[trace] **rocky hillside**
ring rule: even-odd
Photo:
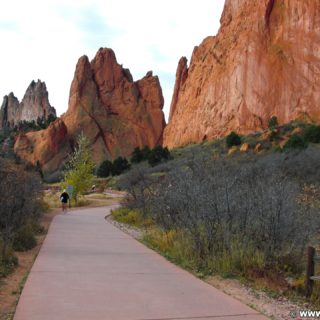
[[[316,0],[226,0],[221,20],[221,27],[216,37],[208,37],[194,50],[189,67],[185,58],[181,59],[177,68],[176,81],[171,107],[169,123],[164,132],[164,145],[173,147],[223,136],[233,130],[243,134],[264,129],[272,116],[277,116],[279,123],[285,123],[298,118],[315,121],[320,121],[319,101],[320,97],[320,2]]]
[[[7,96],[4,97],[0,112],[0,128],[8,127],[12,128],[20,123],[18,122],[27,121],[37,121],[38,118],[47,120],[50,115],[56,116],[56,112],[54,108],[50,105],[48,97],[48,92],[45,83],[38,80],[37,82],[33,81],[31,83],[27,89],[25,94],[21,102],[11,93]]]
[[[147,73],[145,77],[134,82],[130,71],[118,64],[114,53],[111,49],[101,48],[90,63],[87,56],[81,57],[77,64],[70,90],[69,104],[67,112],[58,120],[50,125],[48,129],[37,132],[32,132],[19,136],[15,143],[14,150],[21,158],[34,164],[39,163],[45,173],[50,173],[59,169],[71,151],[78,135],[83,132],[91,141],[94,160],[98,163],[106,159],[113,159],[119,156],[129,156],[135,147],[147,146],[152,147],[162,143],[162,136],[165,125],[164,116],[162,110],[164,101],[160,84],[157,76],[153,76],[151,71]]]

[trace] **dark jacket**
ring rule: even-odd
[[[60,199],[62,203],[67,203],[69,199],[69,196],[67,192],[63,192],[60,196]]]

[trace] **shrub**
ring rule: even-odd
[[[97,171],[97,176],[102,177],[107,177],[111,175],[113,166],[112,162],[108,160],[104,160],[100,165]]]
[[[143,235],[143,242],[154,250],[158,251],[172,261],[184,267],[189,269],[193,269],[194,264],[194,260],[190,252],[191,246],[186,236],[181,231],[173,230],[168,231],[164,231],[159,228],[153,228]]]
[[[271,129],[276,128],[274,127],[278,126],[278,120],[276,116],[273,116],[269,119],[268,124],[268,128]]]
[[[147,146],[146,146],[142,149],[143,159],[147,160],[151,151],[149,147]]]
[[[176,251],[174,247],[175,245],[179,239],[176,231],[172,230],[165,232],[159,228],[156,228],[151,230],[145,235],[144,236],[143,240],[154,249],[163,253],[165,253],[173,260],[178,260],[179,253]]]
[[[239,135],[233,131],[226,137],[226,143],[228,148],[231,148],[233,146],[239,146],[241,143],[241,139]]]
[[[57,118],[55,115],[51,114],[50,114],[47,119],[46,122],[46,127],[48,127],[50,123],[55,121]]]
[[[17,251],[25,251],[29,250],[33,248],[37,245],[37,241],[35,237],[35,231],[32,226],[29,223],[19,229],[14,238],[13,245],[13,249]]]
[[[296,127],[295,123],[294,122],[290,122],[290,123],[283,124],[280,129],[281,135],[286,135],[292,132]]]
[[[303,137],[297,134],[293,134],[285,144],[284,146],[284,150],[299,149],[303,149],[307,147],[308,145],[308,144]]]
[[[0,200],[1,204],[0,209],[0,236],[2,243],[1,258],[3,262],[6,259],[14,238],[21,228],[29,221],[36,221],[39,217],[39,203],[41,186],[39,177],[33,173],[25,171],[23,167],[15,165],[8,161],[1,160],[0,165],[0,181],[2,182],[0,185]]]
[[[22,131],[26,132],[31,131],[38,131],[44,129],[45,129],[49,126],[51,122],[55,121],[57,118],[55,115],[51,114],[50,114],[46,120],[44,117],[38,117],[36,121],[34,120],[28,121],[24,120],[19,122],[17,127],[14,128],[14,130]]]
[[[277,141],[280,139],[279,132],[275,131],[277,130],[272,130],[269,137],[270,142]]]
[[[0,279],[3,277],[5,277],[13,271],[16,266],[18,266],[18,260],[16,256],[14,256],[12,252],[8,252],[8,253],[5,259],[4,260],[0,259]],[[2,246],[0,242],[0,249],[2,249]]]
[[[145,160],[146,160],[145,155],[142,150],[141,151],[139,147],[136,147],[132,153],[130,161],[132,163],[139,163]]]
[[[320,126],[318,125],[312,125],[308,127],[304,130],[303,137],[304,138],[306,142],[319,143],[320,143]]]
[[[156,146],[155,148],[151,150],[148,159],[148,163],[152,166],[154,166],[159,163],[163,160],[168,160],[170,156],[170,153],[166,146],[164,149],[162,146]]]
[[[319,226],[319,210],[314,206],[301,204],[297,200],[301,194],[301,181],[306,181],[306,176],[316,180],[318,171],[314,169],[319,167],[318,154],[310,154],[310,147],[302,153],[286,154],[279,153],[261,157],[226,158],[213,160],[211,154],[206,154],[195,148],[196,152],[185,153],[185,158],[180,157],[164,166],[153,168],[137,168],[126,175],[122,176],[122,185],[128,192],[127,205],[129,209],[136,208],[146,216],[151,218],[164,234],[151,239],[153,246],[164,247],[165,235],[175,231],[175,252],[170,253],[174,258],[192,266],[196,270],[215,271],[225,274],[234,274],[249,275],[253,272],[264,272],[265,266],[273,270],[278,270],[279,262],[289,255],[294,258],[286,263],[296,263],[301,260],[304,249],[310,238],[314,236]],[[289,265],[286,270],[294,270],[293,266]],[[310,162],[307,166],[305,158]]]
[[[118,208],[120,209],[113,210],[112,213],[112,217],[117,221],[121,223],[125,223],[134,226],[140,226],[144,225],[144,221],[143,216],[138,210],[134,210],[126,208]]]
[[[133,211],[129,209],[125,208],[122,208],[112,211],[112,215],[115,220],[119,222],[130,224],[132,225],[133,224],[137,223],[138,219],[138,215],[136,211]]]
[[[113,161],[112,168],[111,170],[112,176],[120,175],[121,174],[127,170],[130,169],[130,165],[127,159],[122,157],[119,157]]]

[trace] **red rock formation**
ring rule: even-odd
[[[17,99],[12,92],[7,96],[5,96],[1,107],[0,114],[0,128],[7,127],[13,127],[22,121],[37,121],[38,118],[43,119],[48,119],[49,115],[53,115],[56,116],[56,112],[49,102],[47,89],[45,83],[38,80],[37,82],[33,81],[31,83],[27,89],[21,103]]]
[[[187,61],[186,57],[182,57],[179,61],[178,66],[176,73],[176,79],[173,96],[172,99],[170,108],[169,121],[170,121],[172,117],[175,112],[176,106],[178,102],[179,96],[183,91],[183,87],[186,80],[188,76],[188,70]]]
[[[14,152],[26,161],[35,165],[40,165],[43,171],[51,173],[61,166],[61,165],[66,159],[71,150],[70,144],[69,143],[67,127],[61,119],[57,119],[56,121],[52,122],[46,130],[37,131],[18,135],[14,147]],[[55,168],[55,170],[51,169]]]
[[[199,47],[195,47],[188,71],[182,71],[181,60],[178,67],[176,84],[172,102],[169,123],[164,132],[164,144],[170,148],[190,143],[223,136],[232,131],[247,133],[265,128],[271,116],[276,115],[280,124],[301,117],[320,122],[320,110],[318,104],[320,100],[320,2],[316,0],[226,0],[221,20],[221,27],[217,36],[206,38]],[[185,80],[181,81],[181,74],[188,74]]]
[[[111,49],[101,48],[91,63],[86,56],[81,57],[77,64],[74,78],[71,85],[68,110],[61,118],[67,129],[68,133],[65,137],[68,146],[73,145],[78,135],[82,132],[88,137],[91,142],[94,161],[98,163],[105,159],[113,159],[119,156],[129,157],[136,146],[142,147],[146,145],[152,147],[162,143],[162,135],[165,124],[163,112],[163,99],[162,92],[158,78],[150,72],[141,80],[134,82],[129,70],[118,64],[114,53]],[[28,147],[32,146],[35,157],[26,157],[25,146],[20,144],[23,138],[19,138],[15,145],[15,151],[22,158],[34,163],[38,160],[45,166],[47,173],[58,169],[70,148],[65,148],[59,152],[60,163],[56,162],[46,163],[44,150],[38,147],[37,142],[41,135],[48,136],[49,129],[38,133],[28,133],[29,143]],[[49,139],[56,140],[54,135]]]

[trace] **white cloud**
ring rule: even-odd
[[[147,71],[152,70],[159,75],[166,102],[165,112],[168,116],[177,63],[181,55],[190,58],[194,46],[199,44],[204,38],[217,32],[224,0],[164,0],[160,1],[140,0],[49,0],[45,1],[35,0],[13,0],[0,3],[0,40],[2,45],[0,64],[0,95],[5,95],[12,91],[21,99],[30,81],[39,79],[46,82],[51,104],[55,106],[59,115],[67,109],[69,90],[77,60],[85,53],[91,60],[99,47],[110,47],[115,51],[118,62],[130,69],[135,79],[142,77]]]

